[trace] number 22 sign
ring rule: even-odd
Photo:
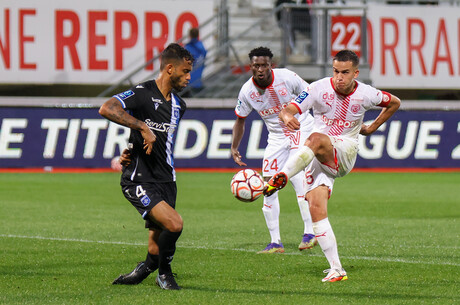
[[[361,16],[332,16],[331,23],[331,55],[333,56],[339,51],[344,49],[348,49],[354,51],[360,58],[361,54]]]

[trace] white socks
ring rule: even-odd
[[[339,257],[337,248],[337,244],[336,239],[331,226],[329,222],[328,217],[317,222],[313,223],[313,228],[318,242],[330,265],[331,269],[341,269],[342,267]]]
[[[289,158],[284,166],[281,171],[283,172],[290,178],[306,168],[308,166],[315,156],[314,152],[307,146],[303,146],[299,148],[298,152]]]
[[[304,223],[304,234],[314,234],[312,224],[312,219],[310,214],[308,201],[306,201],[305,196],[306,190],[304,177],[304,173],[302,170],[300,173],[292,177],[290,180],[293,186],[297,196],[297,199],[302,219]]]
[[[309,204],[307,200],[303,197],[297,197],[299,207],[302,219],[304,223],[304,234],[314,234],[313,226],[312,224],[312,220],[309,209]]]
[[[279,204],[278,193],[274,193],[273,195],[268,197],[264,196],[264,204],[262,209],[266,222],[271,238],[271,243],[275,243],[279,244],[281,241],[279,225],[280,206]]]

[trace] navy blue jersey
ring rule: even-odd
[[[138,84],[127,91],[113,96],[121,102],[124,109],[128,111],[132,116],[146,123],[156,136],[156,140],[153,145],[153,149],[150,155],[147,155],[143,147],[143,137],[139,131],[131,129],[128,146],[131,152],[131,156],[132,160],[131,164],[124,168],[121,180],[121,184],[140,184],[145,183],[172,182],[176,180],[174,165],[173,152],[174,136],[180,120],[186,109],[186,104],[174,91],[171,95],[171,100],[167,101],[159,90],[154,79],[146,82]]]

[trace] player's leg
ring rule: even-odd
[[[172,273],[171,265],[176,249],[176,243],[182,232],[183,222],[181,217],[174,208],[164,201],[161,201],[152,208],[148,214],[149,218],[159,224],[163,228],[156,241],[158,248],[158,263],[159,271],[156,280],[157,284],[163,289],[174,290],[180,289],[176,282]]]
[[[262,209],[271,240],[270,242],[264,250],[257,252],[260,253],[284,253],[284,247],[281,242],[280,229],[279,222],[280,208],[279,199],[276,193],[276,196],[264,197],[264,201]]]
[[[264,190],[264,196],[270,196],[278,190],[282,189],[286,185],[286,181],[303,170],[312,162],[315,157],[323,163],[330,165],[335,165],[334,154],[334,148],[328,135],[317,133],[312,133],[306,141],[304,146],[300,147],[294,155],[290,156],[279,173],[275,174],[271,180],[269,180],[268,184]]]
[[[135,285],[140,283],[158,268],[159,261],[158,254],[159,254],[157,242],[159,235],[162,231],[161,227],[148,219],[145,219],[145,227],[149,229],[148,238],[148,252],[145,260],[138,263],[134,270],[126,274],[123,274],[114,280],[112,284]],[[147,193],[143,186],[131,186],[123,186],[123,193],[125,196],[138,211],[142,215],[148,211],[153,205],[152,201],[155,201],[155,196],[151,194],[151,190]],[[135,196],[137,188],[140,192],[142,197],[146,195],[150,200],[148,205],[144,205],[141,201],[139,196]]]
[[[260,253],[284,253],[284,247],[281,241],[279,220],[280,210],[280,205],[278,196],[271,196],[272,198],[264,196],[264,203],[262,209],[263,213],[269,232],[271,240],[264,250],[257,252]],[[267,182],[271,177],[285,161],[287,157],[288,141],[284,135],[281,137],[271,134],[267,140],[268,144],[264,152],[264,157],[262,167],[262,174]]]
[[[344,280],[348,279],[346,273],[343,269],[339,258],[336,239],[327,215],[327,206],[329,194],[329,187],[322,185],[315,188],[307,193],[307,198],[310,204],[310,211],[313,221],[313,228],[315,232],[317,240],[330,265],[330,269],[328,269],[328,275],[323,280],[323,282],[330,282]]]
[[[162,231],[163,230],[159,229],[150,228],[149,230],[148,245],[148,251],[147,256],[145,261],[147,268],[153,272],[154,271],[158,269],[159,265],[159,251],[158,240],[159,236]]]
[[[289,178],[301,171],[305,169],[312,161],[316,157],[320,162],[328,165],[329,166],[335,166],[334,153],[334,148],[328,135],[320,133],[312,133],[306,141],[304,146],[300,148],[294,157],[288,159],[285,165],[281,171],[285,173]]]
[[[300,212],[304,225],[304,229],[302,239],[299,245],[299,250],[312,249],[317,243],[313,230],[312,223],[312,219],[310,214],[308,202],[305,197],[306,190],[305,183],[305,175],[303,171],[296,175],[291,178],[290,181],[296,193],[297,199],[298,204]],[[276,192],[273,196],[267,197],[263,198],[270,198],[278,194]]]
[[[127,275],[120,276],[113,284],[138,284],[155,269],[159,268],[160,281],[159,286],[164,289],[180,289],[173,277],[170,264],[174,255],[176,242],[182,231],[183,224],[181,216],[174,210],[177,191],[175,183],[160,183],[151,185],[126,185],[122,187],[123,193],[126,198],[138,211],[146,221],[146,228],[149,228],[149,232],[148,253],[145,261],[139,263],[134,270],[129,274],[136,275],[134,282],[117,280]],[[157,284],[159,281],[157,276]]]

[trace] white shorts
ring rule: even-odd
[[[351,171],[356,161],[358,149],[358,144],[354,141],[346,138],[333,136],[329,136],[334,149],[336,167],[331,167],[320,162],[315,157],[306,169],[307,192],[321,185],[325,185],[328,186],[330,194],[332,193],[333,186],[335,178],[343,177]]]
[[[287,136],[283,134],[269,134],[267,141],[268,143],[265,149],[264,153],[264,157],[262,167],[262,177],[270,177],[281,170],[289,157],[297,152],[298,148],[304,145],[305,142],[309,135],[309,133],[302,131],[298,131]]]

